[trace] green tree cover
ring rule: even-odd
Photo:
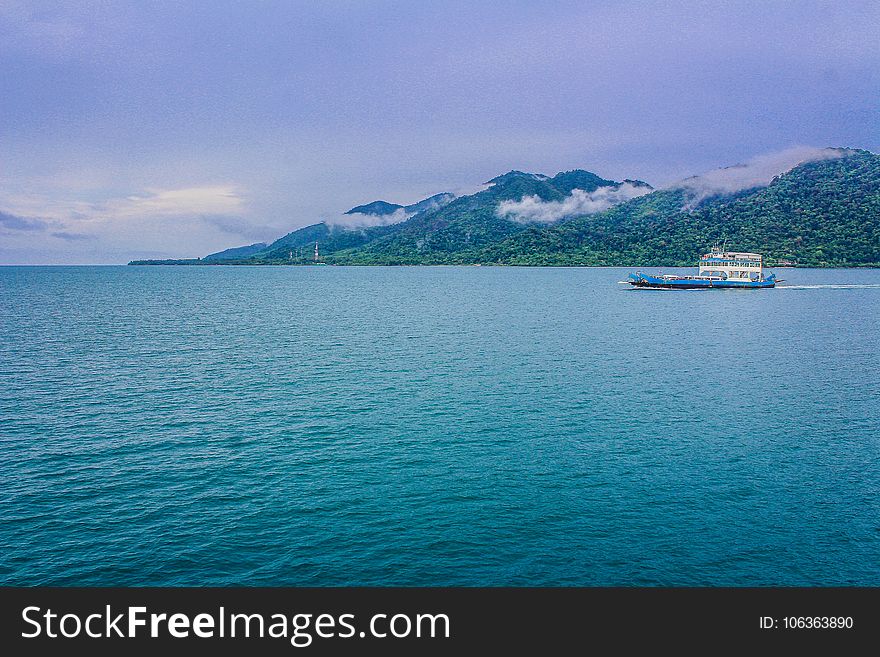
[[[591,192],[602,186],[617,185],[616,181],[606,180],[586,171],[576,170],[561,173],[552,178],[515,171],[510,172],[489,181],[490,187],[478,193],[456,199],[444,207],[434,211],[423,213],[395,226],[384,235],[377,236],[362,247],[328,255],[327,262],[358,264],[443,264],[455,261],[453,254],[467,252],[496,243],[527,229],[527,225],[498,216],[497,209],[500,202],[507,200],[520,200],[525,196],[536,196],[543,201],[562,201],[576,188]]]
[[[338,226],[330,226],[323,222],[296,230],[275,241],[264,250],[251,258],[254,264],[275,264],[312,262],[315,242],[318,241],[321,256],[338,251],[354,249],[397,229],[400,224],[367,228],[346,229]]]
[[[442,207],[422,212],[399,224],[351,230],[320,223],[291,232],[254,256],[237,260],[225,260],[223,264],[294,264],[312,262],[314,242],[318,240],[322,261],[332,264],[388,265],[452,264],[670,266],[691,266],[710,245],[726,242],[729,248],[763,253],[769,264],[790,263],[802,266],[863,266],[880,264],[880,156],[866,151],[857,151],[846,157],[800,165],[764,187],[706,199],[691,211],[692,199],[686,189],[662,189],[621,204],[601,213],[572,218],[552,225],[522,224],[497,215],[498,203],[534,195],[545,201],[562,201],[575,188],[590,192],[601,186],[618,184],[585,171],[564,172],[552,178],[514,171],[492,180],[489,188],[471,196],[457,198]],[[185,264],[211,264],[198,259]]]
[[[514,171],[489,181],[493,186],[474,195],[451,200],[450,194],[439,194],[411,206],[395,206],[416,210],[421,207],[429,208],[404,222],[390,225],[351,229],[319,223],[296,230],[275,241],[263,251],[253,256],[254,264],[306,263],[313,261],[313,245],[318,241],[321,257],[328,262],[337,262],[332,253],[359,254],[351,262],[362,257],[361,250],[366,247],[370,253],[364,260],[364,264],[371,264],[373,248],[378,255],[377,264],[421,264],[426,258],[426,251],[437,251],[441,255],[466,246],[490,244],[525,229],[525,225],[497,217],[495,210],[501,200],[518,200],[527,195],[535,195],[543,200],[554,201],[562,200],[576,188],[592,191],[601,186],[617,184],[589,172],[576,170],[562,173],[551,179],[541,176]],[[392,261],[387,259],[396,252],[407,255]],[[349,262],[350,255],[339,256]],[[374,203],[358,208],[374,207]]]
[[[205,260],[235,260],[247,258],[266,249],[267,245],[264,243],[256,243],[250,245],[232,248],[208,255],[203,258]]]
[[[395,204],[380,200],[379,200],[363,205],[357,206],[344,213],[347,214],[361,214],[382,215],[391,214],[400,209],[404,209],[404,205]]]
[[[134,260],[127,263],[130,265],[192,265],[215,264],[228,264],[228,262],[218,263],[220,262],[206,262],[197,258],[191,259],[174,259],[152,260]]]
[[[429,251],[394,242],[383,244],[376,241],[363,249],[338,254],[327,261],[357,264],[454,264],[668,266],[690,266],[712,244],[726,242],[730,248],[763,253],[770,264],[789,263],[805,266],[880,265],[880,157],[865,150],[847,157],[804,164],[775,179],[769,186],[706,200],[693,211],[687,211],[688,193],[682,189],[656,191],[598,214],[580,217],[547,227],[533,225],[480,248],[435,242]],[[489,223],[493,220],[472,210],[470,219]]]

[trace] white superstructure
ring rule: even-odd
[[[735,281],[763,281],[763,269],[762,256],[756,253],[736,252],[725,251],[719,247],[713,247],[711,252],[702,256],[699,263],[699,276]]]

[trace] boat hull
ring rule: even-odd
[[[656,277],[641,273],[630,274],[628,282],[634,287],[639,288],[670,289],[688,290],[695,289],[766,289],[775,287],[775,277],[771,276],[763,280],[751,281],[711,279],[694,277]]]

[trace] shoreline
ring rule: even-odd
[[[384,267],[391,268],[489,268],[570,269],[693,269],[694,265],[677,265],[673,264],[655,265],[583,265],[569,264],[551,265],[505,264],[501,263],[481,264],[444,264],[440,263],[424,264],[385,264],[341,263],[301,264],[266,263],[194,263],[190,264],[163,262],[132,261],[123,263],[0,263],[0,268],[33,267],[191,267],[196,266],[219,267],[250,267],[254,268],[273,267],[314,267],[318,266],[364,268]],[[797,270],[880,269],[880,263],[865,263],[867,264],[825,265],[764,265],[768,269]]]
[[[539,265],[495,263],[478,263],[474,264],[462,263],[421,263],[417,264],[359,263],[262,263],[196,262],[192,263],[176,262],[164,262],[132,261],[123,266],[164,266],[168,267],[215,266],[244,267],[311,267],[322,266],[345,267],[493,267],[500,268],[505,267],[528,268],[588,268],[592,269],[649,268],[653,269],[662,268],[675,268],[682,269],[693,268],[695,265],[665,264],[660,265],[650,264],[593,265],[565,264],[543,264]],[[880,263],[867,263],[863,264],[795,265],[765,265],[765,268],[771,269],[869,269],[880,268]]]

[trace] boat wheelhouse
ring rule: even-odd
[[[638,272],[629,275],[628,283],[635,287],[669,289],[701,289],[706,288],[735,289],[757,289],[774,287],[776,282],[775,275],[764,276],[762,255],[754,253],[727,251],[719,247],[713,247],[709,253],[703,255],[699,261],[697,276],[665,275],[659,274],[655,276]]]

